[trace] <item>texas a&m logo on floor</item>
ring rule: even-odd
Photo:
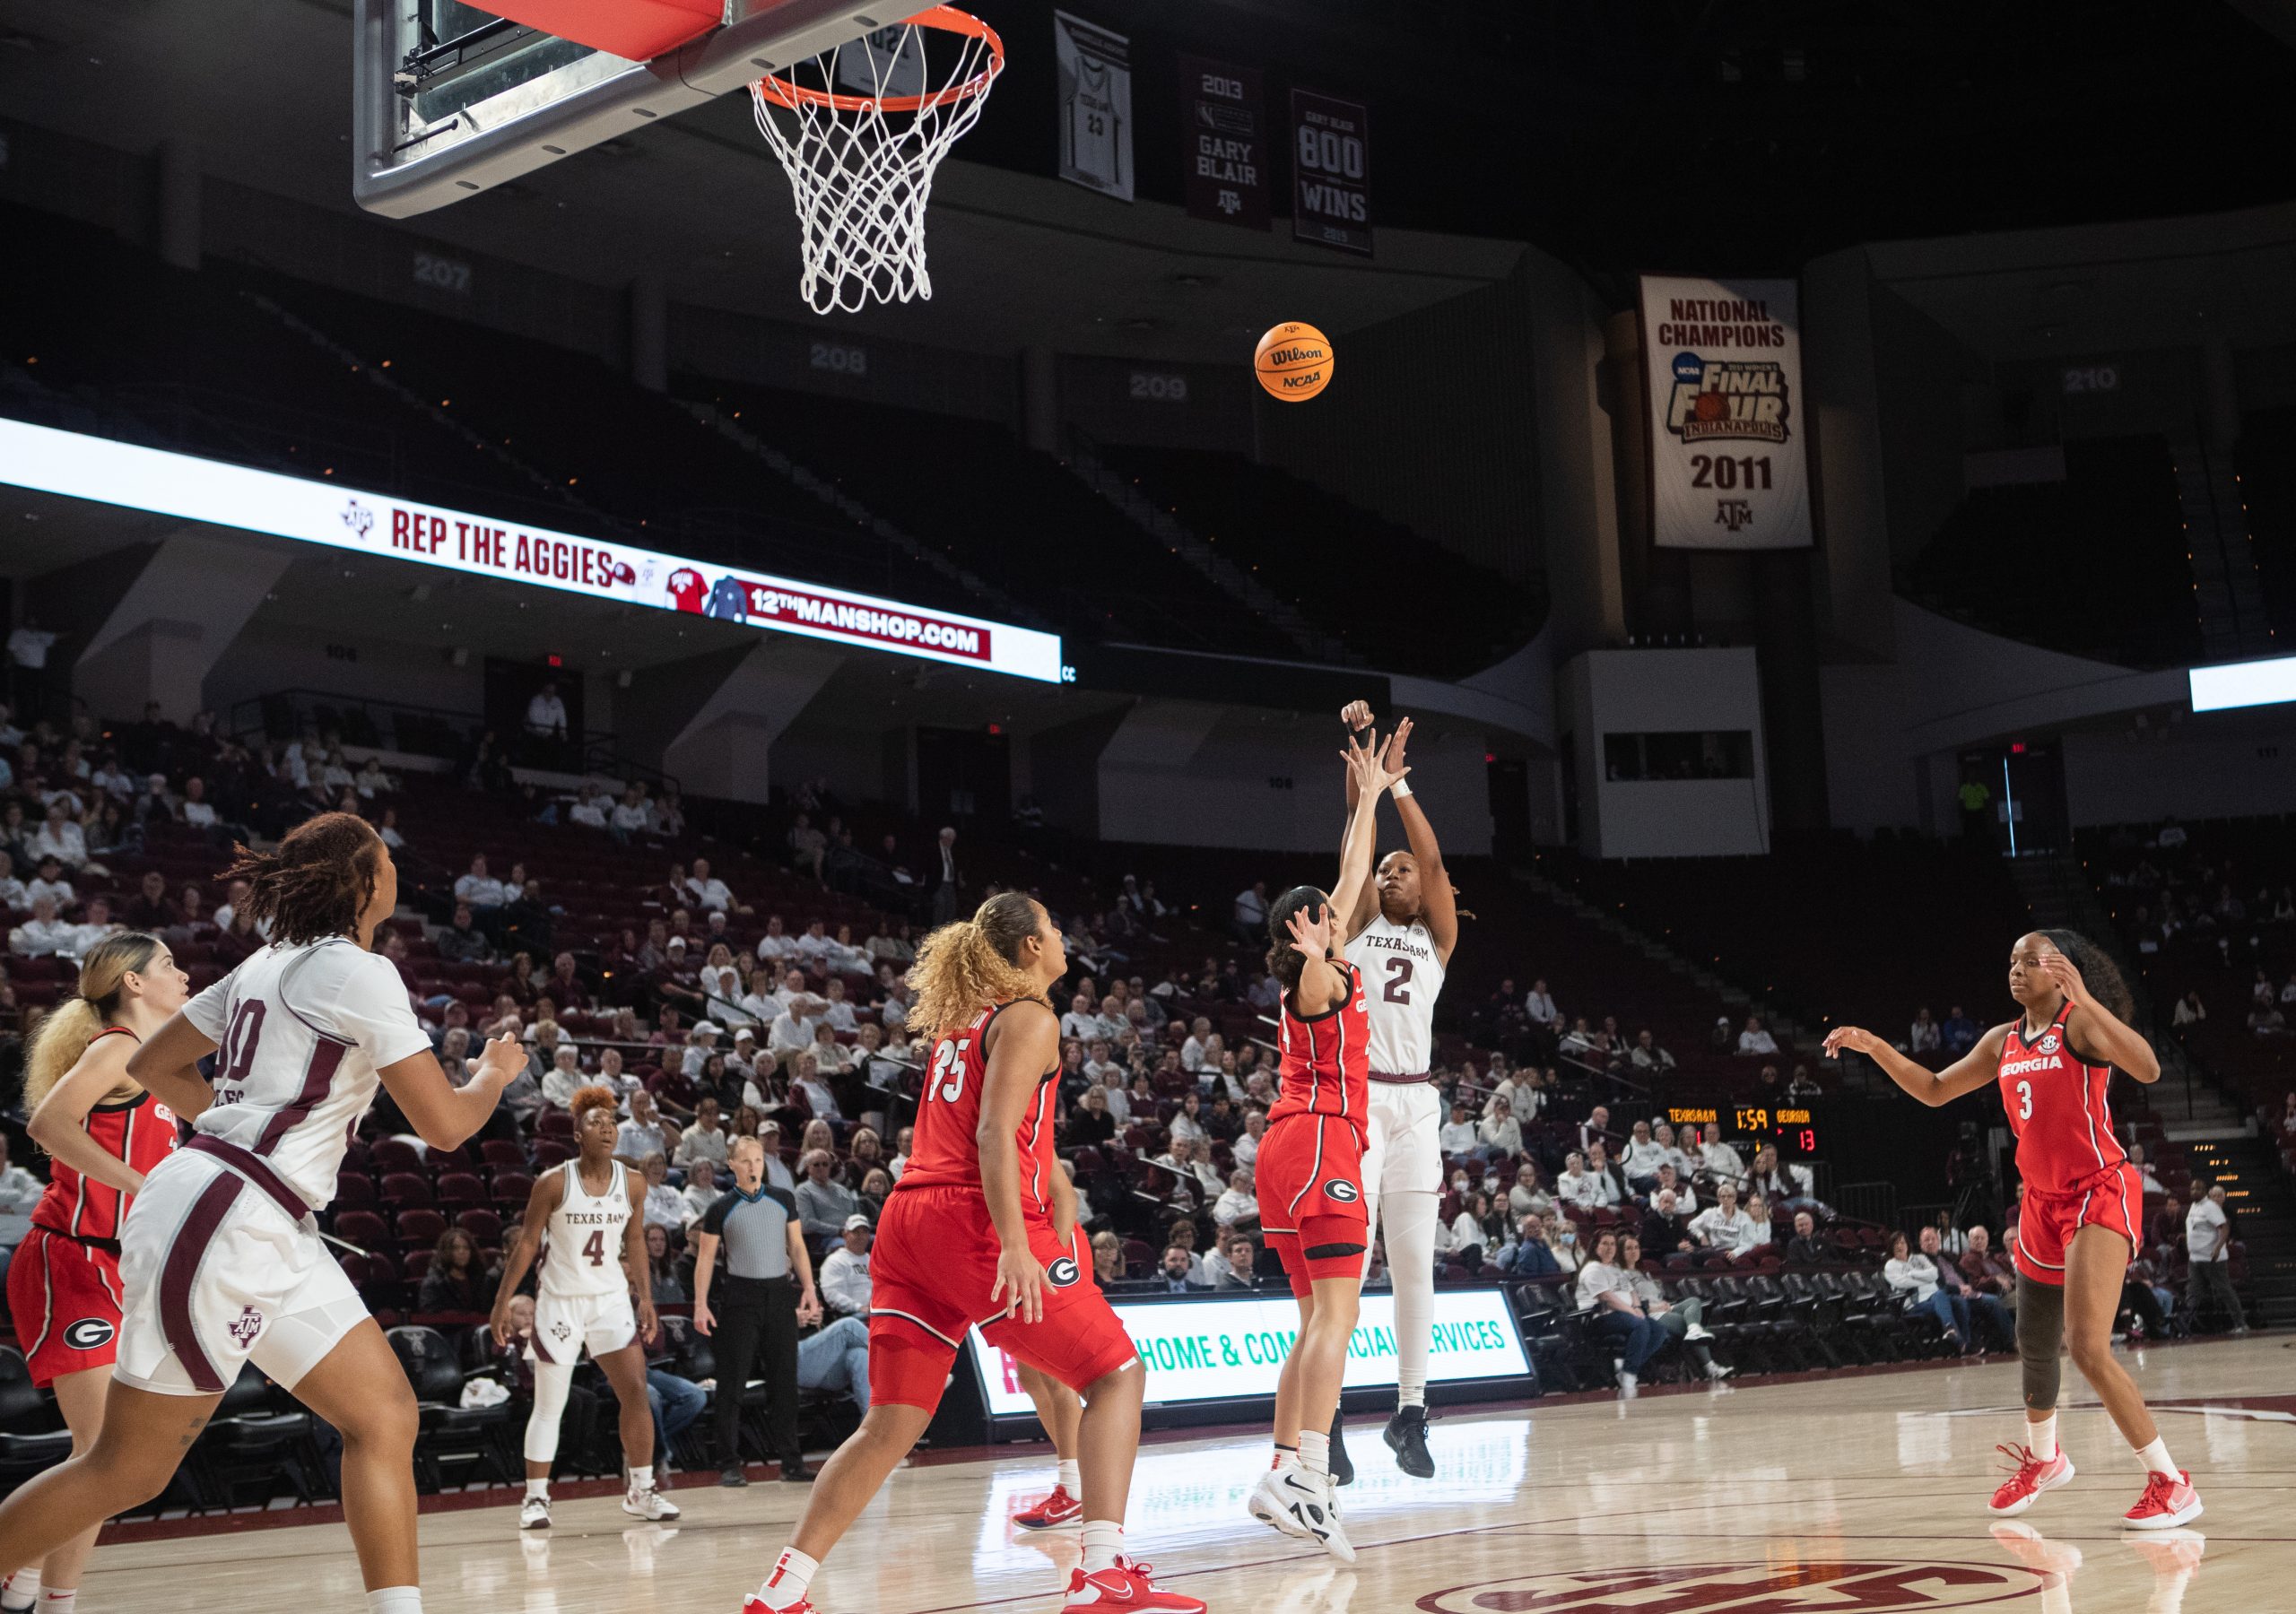
[[[1962,1609],[2022,1599],[2057,1584],[2059,1577],[2047,1571],[2003,1565],[1862,1558],[1853,1561],[1655,1566],[1541,1574],[1453,1588],[1422,1597],[1414,1606],[1426,1614],[1665,1614],[1761,1610],[1761,1614],[1810,1614],[1852,1610],[1866,1614]]]

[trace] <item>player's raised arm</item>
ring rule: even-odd
[[[2074,1006],[2066,1024],[2066,1036],[2077,1051],[2097,1062],[2107,1063],[2141,1082],[2151,1085],[2161,1074],[2158,1058],[2150,1043],[2090,991],[2075,961],[2060,950],[2040,953],[2038,967]]]
[[[1368,880],[1352,909],[1340,910],[1343,935],[1352,936],[1369,923],[1377,907],[1377,888]],[[1346,810],[1343,828],[1344,846],[1363,794],[1357,771],[1343,754],[1344,797]],[[1373,715],[1369,702],[1359,699],[1344,707],[1340,717],[1353,735],[1372,725]],[[1373,831],[1376,848],[1376,827]]]
[[[1344,755],[1357,794],[1357,803],[1350,819],[1343,846],[1339,875],[1329,896],[1335,944],[1344,943],[1353,932],[1346,922],[1366,900],[1376,904],[1376,892],[1371,884],[1372,855],[1376,840],[1376,814],[1378,795],[1409,771],[1390,771],[1376,730],[1363,744],[1350,739]]]
[[[1045,1072],[1058,1063],[1058,1022],[1048,1005],[1035,1000],[1021,1000],[998,1015],[987,1032],[985,1078],[975,1138],[984,1198],[1001,1247],[990,1302],[1006,1301],[1018,1319],[1031,1323],[1041,1321],[1044,1271],[1030,1247],[1020,1193],[1019,1128]]]
[[[1386,765],[1398,776],[1388,790],[1396,802],[1419,877],[1421,891],[1421,920],[1427,925],[1440,960],[1447,968],[1458,935],[1458,916],[1455,892],[1442,863],[1440,848],[1431,825],[1407,783],[1400,776],[1409,771],[1405,762],[1406,744],[1413,725],[1407,716],[1398,725],[1388,748]]]
[[[1826,1056],[1834,1057],[1845,1046],[1874,1059],[1900,1088],[1933,1108],[1986,1086],[1996,1079],[2006,1026],[1993,1027],[1969,1052],[1941,1072],[1931,1072],[1900,1052],[1884,1038],[1858,1027],[1839,1026],[1827,1035],[1823,1046]]]

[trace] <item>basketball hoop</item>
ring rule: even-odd
[[[926,254],[925,217],[935,170],[955,142],[971,126],[1004,64],[1004,46],[993,28],[945,4],[763,77],[751,86],[757,124],[789,177],[801,232],[801,296],[816,313],[932,296]],[[955,51],[931,90],[929,45],[945,56]]]

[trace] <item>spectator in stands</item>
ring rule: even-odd
[[[1680,1185],[1687,1185],[1702,1161],[1679,1146],[1675,1131],[1670,1123],[1659,1120],[1653,1128],[1654,1141],[1664,1153],[1665,1161],[1674,1167]],[[1695,1144],[1694,1131],[1691,1141]]]
[[[829,1150],[816,1148],[808,1151],[800,1162],[800,1176],[793,1198],[807,1246],[822,1253],[840,1238],[847,1219],[860,1212],[857,1194],[835,1176],[837,1161]]]
[[[2220,1308],[2230,1315],[2232,1333],[2238,1337],[2248,1332],[2243,1310],[2231,1278],[2230,1255],[2233,1237],[2226,1205],[2227,1193],[2222,1184],[2209,1185],[2205,1178],[2195,1176],[2192,1183],[2193,1196],[2185,1228],[2188,1270],[2187,1309],[2192,1328],[2198,1330],[2206,1313]]]
[[[1592,1327],[1618,1365],[1616,1384],[1630,1395],[1637,1389],[1640,1369],[1668,1341],[1665,1332],[1641,1313],[1632,1290],[1619,1265],[1618,1235],[1611,1228],[1596,1231],[1590,1258],[1578,1270],[1577,1296],[1580,1307],[1593,1312]]]
[[[679,1271],[679,1264],[666,1229],[658,1225],[649,1223],[644,1230],[651,1297],[657,1306],[685,1304],[690,1297]]]
[[[648,1156],[658,1154],[666,1159],[678,1137],[661,1119],[652,1093],[641,1088],[630,1098],[630,1118],[618,1126],[615,1156],[627,1163],[642,1164]]]
[[[1221,1193],[1213,1205],[1213,1214],[1215,1226],[1227,1229],[1239,1223],[1257,1221],[1259,1215],[1259,1207],[1254,1193],[1253,1174],[1248,1167],[1239,1167],[1230,1176],[1227,1185]]]
[[[1657,1187],[1659,1168],[1669,1161],[1669,1150],[1654,1138],[1651,1124],[1648,1120],[1638,1119],[1632,1123],[1631,1135],[1620,1164],[1629,1187],[1636,1195],[1647,1195]]]
[[[2141,1192],[2149,1194],[2160,1194],[2167,1193],[2165,1187],[2147,1162],[2144,1145],[2132,1142],[2126,1150],[2129,1162],[2140,1176]]]
[[[1989,1231],[1983,1224],[1974,1224],[1966,1231],[1967,1247],[1958,1263],[1973,1292],[1993,1296],[2013,1311],[2017,1280],[2013,1263],[1992,1251]]]
[[[1161,1258],[1156,1287],[1156,1292],[1184,1293],[1201,1292],[1211,1286],[1192,1274],[1199,1268],[1191,1252],[1177,1244],[1167,1246]]]
[[[778,1057],[787,1057],[807,1052],[813,1046],[821,1001],[809,994],[800,991],[787,1000],[782,1011],[771,1023],[768,1039],[769,1048]]]
[[[1127,1276],[1122,1242],[1113,1231],[1105,1229],[1093,1234],[1091,1243],[1095,1281],[1105,1289],[1125,1283]]]
[[[1812,1170],[1806,1166],[1781,1163],[1775,1145],[1765,1143],[1760,1148],[1749,1176],[1749,1190],[1761,1192],[1774,1205],[1788,1213],[1806,1207],[1822,1213],[1826,1209],[1812,1194]]]
[[[53,857],[67,869],[79,870],[89,862],[89,855],[84,833],[80,824],[70,816],[67,794],[60,793],[48,801],[44,820],[27,844],[30,855],[42,860]]]
[[[1702,1300],[1692,1297],[1670,1303],[1657,1280],[1640,1270],[1643,1251],[1637,1235],[1628,1231],[1619,1240],[1621,1271],[1625,1286],[1642,1316],[1658,1326],[1669,1341],[1680,1342],[1696,1371],[1708,1379],[1718,1382],[1731,1375],[1735,1369],[1715,1362],[1709,1350],[1710,1332],[1702,1326]]]
[[[1507,1207],[1509,1214],[1518,1221],[1525,1217],[1543,1214],[1552,1209],[1553,1200],[1540,1184],[1535,1165],[1526,1158],[1518,1164],[1514,1183],[1509,1187]]]
[[[1231,906],[1231,927],[1239,941],[1248,948],[1262,945],[1265,942],[1268,914],[1266,881],[1256,881],[1251,886],[1237,894]]]
[[[821,1074],[813,1053],[799,1053],[788,1064],[790,1091],[794,1097],[801,1097],[812,1115],[819,1121],[837,1121],[844,1118],[834,1093]]]
[[[2287,1020],[2275,1001],[2256,1007],[2248,1017],[2248,1025],[2252,1033],[2260,1037],[2272,1037],[2284,1034],[2287,1029]]]
[[[1266,1126],[1266,1110],[1256,1105],[1245,1112],[1242,1130],[1231,1146],[1234,1157],[1240,1165],[1254,1165]]]
[[[1918,1011],[1910,1028],[1906,1048],[1914,1056],[1938,1051],[1942,1042],[1941,1027],[1933,1019],[1929,1008],[1924,1004]]]
[[[717,1168],[708,1158],[696,1157],[685,1168],[685,1184],[680,1195],[684,1206],[684,1222],[689,1227],[709,1210],[721,1193]]]
[[[1566,1152],[1564,1167],[1556,1179],[1555,1196],[1558,1201],[1591,1209],[1601,1189],[1586,1168],[1585,1156],[1578,1150]]]
[[[1222,1234],[1217,1249],[1203,1262],[1205,1273],[1213,1289],[1223,1290],[1248,1289],[1255,1287],[1258,1246],[1248,1233],[1231,1230]]]
[[[37,859],[35,878],[25,884],[28,906],[35,906],[44,897],[50,898],[59,914],[73,907],[76,900],[76,893],[59,860],[52,855]]]
[[[1583,1172],[1592,1180],[1591,1199],[1586,1202],[1593,1208],[1616,1206],[1630,1198],[1623,1176],[1616,1163],[1609,1158],[1606,1143],[1602,1138],[1594,1138],[1587,1146]]]
[[[839,1247],[831,1250],[821,1265],[817,1284],[826,1316],[868,1317],[871,1289],[869,1253],[874,1236],[873,1225],[867,1216],[857,1213],[848,1217],[842,1226]]]
[[[1971,1289],[1955,1263],[1944,1252],[1940,1229],[1934,1223],[1920,1228],[1919,1252],[1936,1269],[1938,1288],[1947,1295],[1955,1315],[1969,1321],[1965,1336],[1970,1348],[1981,1350],[1988,1346],[2007,1351],[2014,1349],[2014,1323],[2008,1310],[1996,1297]]]
[[[1573,1019],[1570,1031],[1562,1037],[1558,1046],[1558,1052],[1566,1058],[1581,1063],[1600,1063],[1596,1036],[1589,1027],[1587,1017],[1579,1016]]]
[[[641,1170],[648,1185],[643,1208],[643,1217],[646,1224],[663,1227],[665,1230],[682,1230],[685,1224],[685,1205],[677,1190],[668,1184],[668,1160],[658,1150],[648,1154],[641,1163]]]
[[[713,874],[709,861],[705,857],[696,857],[684,884],[688,899],[696,907],[705,910],[746,914],[752,909],[738,903],[726,882]]]
[[[1072,995],[1070,1010],[1060,1018],[1059,1034],[1064,1038],[1081,1042],[1100,1037],[1100,1024],[1092,994],[1088,990],[1081,990]]]
[[[497,1280],[485,1271],[475,1240],[462,1228],[450,1227],[439,1237],[419,1289],[416,1309],[424,1314],[465,1313],[483,1316],[491,1311]]]
[[[57,917],[56,899],[44,894],[33,900],[31,917],[10,931],[10,950],[17,956],[30,958],[45,957],[73,950],[77,941],[78,927]]]
[[[1744,1212],[1754,1231],[1753,1249],[1759,1251],[1780,1244],[1770,1202],[1761,1193],[1751,1193],[1745,1201]]]
[[[2279,1124],[2280,1135],[2283,1141],[2296,1140],[2296,1091],[2291,1091],[2284,1096],[2283,1110]]]
[[[1890,1255],[1883,1267],[1883,1277],[1894,1291],[1910,1296],[1915,1306],[1929,1310],[1938,1320],[1944,1338],[1966,1352],[1970,1332],[1966,1302],[1939,1286],[1935,1264],[1926,1255],[1910,1252],[1907,1237],[1900,1231],[1891,1235]]]
[[[1523,1148],[1523,1138],[1508,1101],[1502,1098],[1495,1099],[1493,1110],[1481,1124],[1478,1132],[1483,1157],[1488,1158],[1503,1158],[1520,1153]]]
[[[945,826],[939,829],[934,863],[932,908],[933,921],[936,925],[950,923],[959,916],[959,894],[961,883],[954,849],[958,835],[953,828]]]
[[[723,1123],[720,1099],[707,1091],[698,1098],[694,1121],[683,1130],[677,1142],[673,1161],[681,1167],[688,1167],[700,1160],[717,1167],[726,1164],[730,1137]]]
[[[143,876],[137,896],[130,900],[123,915],[123,921],[132,928],[160,931],[179,922],[182,915],[168,894],[166,876],[156,870],[149,870]]]
[[[1958,1058],[1974,1046],[1980,1034],[1979,1028],[1965,1015],[1960,1003],[1950,1008],[1948,1016],[1939,1030],[1942,1051],[1950,1057]]]
[[[1483,1106],[1483,1115],[1488,1117],[1502,1097],[1507,1101],[1518,1125],[1528,1124],[1535,1118],[1543,1104],[1543,1098],[1535,1071],[1528,1068],[1509,1072],[1500,1065],[1493,1069],[1494,1080]]]
[[[1652,1032],[1646,1028],[1639,1031],[1629,1054],[1629,1060],[1637,1071],[1646,1075],[1661,1075],[1676,1069],[1676,1062],[1672,1054],[1656,1043]]]
[[[578,1050],[570,1043],[560,1042],[553,1046],[551,1065],[541,1079],[543,1099],[545,1104],[559,1110],[570,1110],[573,1095],[586,1084],[586,1078],[580,1068]]]
[[[1733,1260],[1754,1249],[1767,1236],[1767,1228],[1759,1228],[1738,1204],[1738,1189],[1735,1181],[1726,1179],[1716,1184],[1717,1203],[1691,1219],[1691,1230],[1707,1251],[1720,1258]]]
[[[14,858],[7,852],[0,849],[0,906],[13,911],[28,911],[30,905],[23,882],[14,875]]]
[[[1794,1213],[1792,1236],[1787,1242],[1785,1258],[1791,1265],[1805,1266],[1824,1264],[1832,1259],[1833,1252],[1829,1243],[1817,1236],[1814,1218],[1806,1209]]]
[[[1449,1121],[1439,1131],[1439,1148],[1445,1157],[1483,1158],[1485,1151],[1482,1149],[1476,1124],[1469,1119],[1468,1106],[1463,1100],[1452,1104]]]
[[[1764,1027],[1759,1016],[1749,1015],[1736,1040],[1736,1054],[1743,1057],[1773,1057],[1780,1052],[1774,1037]]]
[[[1578,1127],[1578,1146],[1582,1151],[1587,1150],[1597,1140],[1607,1141],[1612,1135],[1610,1125],[1610,1113],[1606,1106],[1596,1104],[1590,1108],[1587,1119]]]
[[[1746,1176],[1745,1167],[1737,1151],[1724,1141],[1719,1124],[1709,1124],[1705,1130],[1700,1158],[1703,1170],[1717,1184],[1726,1180],[1743,1190]]]
[[[503,883],[490,875],[485,854],[474,854],[468,871],[455,881],[454,895],[458,903],[467,905],[474,916],[483,919],[503,906],[509,898]]]

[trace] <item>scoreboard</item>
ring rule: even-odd
[[[1749,1137],[1775,1145],[1781,1159],[1808,1158],[1820,1151],[1824,1130],[1812,1107],[1736,1105],[1722,1106],[1670,1106],[1666,1113],[1668,1121],[1676,1126],[1724,1124],[1730,1137]]]

